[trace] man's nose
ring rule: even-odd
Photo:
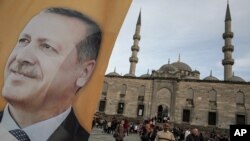
[[[22,48],[20,49],[19,50],[16,57],[17,62],[19,63],[29,65],[27,64],[31,65],[34,65],[36,61],[36,56],[35,58],[34,51],[35,51],[33,46],[34,45],[30,44],[24,47],[20,47]]]

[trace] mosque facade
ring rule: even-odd
[[[98,112],[111,116],[121,116],[138,119],[143,119],[156,117],[159,122],[163,121],[167,117],[169,117],[171,122],[177,124],[196,125],[198,126],[213,127],[224,129],[229,129],[229,125],[234,124],[250,124],[250,82],[246,82],[243,78],[236,76],[232,73],[232,67],[234,64],[234,59],[231,57],[235,47],[232,45],[233,33],[231,30],[231,18],[229,4],[227,6],[225,20],[225,31],[222,36],[225,41],[225,45],[221,48],[225,58],[221,62],[224,67],[224,80],[220,80],[211,74],[203,79],[200,78],[200,73],[198,70],[194,70],[187,64],[183,62],[179,58],[177,62],[162,65],[158,70],[154,70],[150,73],[139,76],[135,76],[136,65],[138,61],[137,53],[139,52],[139,48],[141,21],[141,13],[140,13],[137,21],[135,33],[133,37],[134,43],[131,48],[132,54],[129,59],[130,63],[129,73],[122,76],[115,71],[107,74],[105,77],[103,88],[99,103]]]

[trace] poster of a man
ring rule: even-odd
[[[106,69],[115,41],[132,0],[117,1],[115,0],[104,1],[94,0],[72,0],[68,1],[54,0],[25,0],[21,1],[9,0],[2,0],[0,6],[0,57],[0,85],[1,89],[0,100],[0,140],[12,141],[16,140],[49,141],[87,141],[92,129],[91,123],[98,103]]]
[[[4,86],[2,90],[2,96],[6,99],[7,103],[4,110],[1,114],[1,126],[10,131],[20,129],[18,132],[24,132],[27,136],[27,140],[35,141],[40,139],[47,140],[70,140],[74,141],[83,140],[87,140],[89,135],[79,124],[71,107],[76,92],[86,84],[94,69],[102,38],[102,33],[100,28],[95,22],[85,15],[74,10],[63,8],[49,8],[42,11],[31,19],[20,34],[15,47],[9,57],[4,70]],[[9,132],[15,136],[15,133]]]

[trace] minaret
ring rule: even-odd
[[[140,10],[139,16],[137,21],[135,33],[133,37],[134,42],[131,48],[132,54],[132,55],[129,59],[130,63],[130,67],[129,74],[133,76],[135,76],[135,73],[136,65],[138,61],[137,53],[139,52],[139,48],[138,44],[139,46],[140,36],[141,20],[141,12]]]
[[[223,35],[223,39],[225,40],[225,44],[222,49],[222,50],[224,54],[224,60],[223,58],[222,63],[224,67],[224,79],[225,81],[229,80],[232,76],[232,67],[234,63],[234,59],[232,57],[232,53],[234,50],[234,46],[232,44],[232,39],[234,34],[233,33],[231,30],[231,18],[229,6],[229,3],[227,3],[227,6],[225,20],[225,33]]]

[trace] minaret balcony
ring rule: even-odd
[[[137,40],[135,39],[140,40],[141,36],[139,34],[135,34],[133,37],[134,40]]]
[[[233,52],[234,50],[234,46],[232,45],[225,45],[227,46],[223,46],[222,51],[224,52],[229,51]]]
[[[138,45],[134,45],[131,47],[131,51],[135,51],[139,52],[139,46]]]
[[[223,59],[222,62],[223,65],[233,65],[234,63],[234,59]]]
[[[234,35],[233,32],[226,32],[224,33],[223,34],[223,39],[229,38],[233,38]]]
[[[129,60],[130,62],[134,62],[137,63],[138,61],[138,57],[132,56],[131,56]]]

